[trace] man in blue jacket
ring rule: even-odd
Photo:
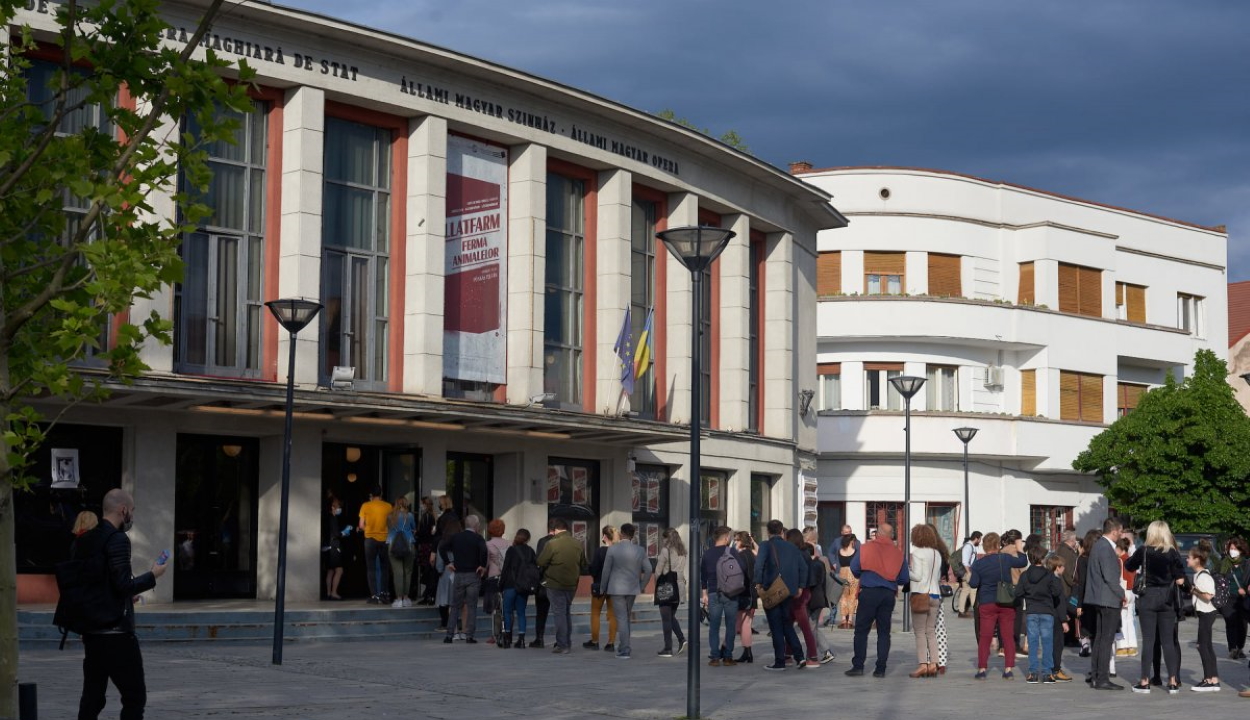
[[[754,582],[761,595],[779,576],[789,591],[789,597],[775,606],[765,610],[770,629],[775,658],[775,662],[764,669],[780,671],[785,670],[786,652],[787,643],[791,649],[798,669],[803,669],[806,665],[803,649],[794,627],[791,609],[791,600],[807,582],[808,563],[796,546],[784,539],[785,526],[779,520],[773,519],[767,525],[769,539],[760,546],[755,568]]]

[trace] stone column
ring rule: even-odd
[[[712,330],[719,333],[720,342],[719,419],[720,428],[739,431],[749,427],[748,393],[750,359],[750,315],[753,304],[750,295],[749,269],[750,257],[750,218],[742,214],[722,216],[722,226],[736,233],[719,258],[720,290],[720,324]]]
[[[403,391],[407,393],[441,396],[443,379],[445,236],[447,159],[447,121],[443,118],[428,116],[409,120],[409,149],[406,248],[406,275],[404,309],[404,358]]]
[[[508,309],[508,372],[507,402],[524,406],[533,395],[543,392],[543,370],[546,204],[547,148],[536,143],[511,147],[510,152],[509,172]]]
[[[310,87],[297,87],[286,92],[283,117],[282,198],[278,296],[284,298],[320,299],[325,95],[323,90]],[[320,315],[297,335],[296,383],[316,385],[319,374]],[[278,328],[277,381],[286,382],[289,334]]]
[[[629,404],[622,392],[622,364],[614,348],[623,324],[624,315],[630,304],[631,284],[632,173],[622,170],[607,170],[599,173],[596,270],[597,286],[597,306],[594,310],[597,317],[597,353],[595,387],[596,411],[606,415],[616,415]],[[638,341],[636,336],[630,346]]]
[[[799,360],[795,357],[796,325],[796,306],[800,300],[809,301],[811,310],[815,307],[814,288],[801,298],[794,292],[796,271],[794,266],[796,251],[791,233],[772,233],[767,238],[765,272],[765,320],[762,328],[765,356],[762,400],[765,408],[764,423],[772,437],[794,438],[797,367]],[[811,366],[812,379],[814,384],[814,346],[811,354],[801,360]],[[814,311],[806,329],[810,338],[815,338]]]

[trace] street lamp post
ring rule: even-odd
[[[699,614],[701,551],[699,520],[701,479],[700,456],[701,409],[701,378],[700,353],[702,345],[700,335],[702,300],[701,289],[703,272],[723,250],[735,235],[734,231],[708,226],[677,227],[657,233],[670,253],[691,273],[692,288],[690,458],[689,469],[690,537],[688,598],[687,709],[686,718],[697,720],[700,712],[699,682],[700,654],[699,650],[700,628]]]
[[[889,381],[904,399],[905,419],[905,444],[904,465],[905,477],[904,500],[904,524],[910,526],[910,509],[911,493],[910,474],[911,464],[910,441],[910,405],[912,397],[919,391],[926,381],[924,377],[910,376],[893,377]],[[905,546],[904,561],[909,563],[910,555],[910,527],[896,528],[896,532],[905,538]],[[911,628],[910,602],[903,602],[903,632],[908,632]]]
[[[293,401],[296,348],[296,335],[315,317],[322,307],[320,303],[309,300],[287,298],[265,302],[281,326],[289,332],[289,349],[281,485],[277,572],[272,664],[282,665],[286,561],[292,432]]]
[[[964,491],[965,498],[964,507],[964,522],[965,528],[964,537],[970,537],[972,530],[970,519],[970,503],[968,457],[968,445],[978,432],[978,428],[962,427],[952,430],[963,443],[963,457]]]

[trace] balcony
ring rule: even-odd
[[[962,456],[963,446],[952,430],[966,425],[980,430],[969,446],[970,457],[980,460],[1019,463],[1024,469],[1042,472],[1073,472],[1071,465],[1077,454],[1087,448],[1091,439],[1105,429],[1102,425],[1067,422],[1040,418],[978,413],[912,412],[912,458],[934,458],[955,459]],[[822,411],[818,418],[818,443],[821,458],[902,458],[904,446],[904,414],[900,411]]]

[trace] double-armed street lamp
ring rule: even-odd
[[[692,720],[699,718],[699,644],[700,567],[702,551],[699,522],[701,477],[700,457],[701,409],[701,369],[702,275],[735,235],[734,231],[708,226],[692,226],[669,229],[656,234],[669,251],[691,273],[692,291],[690,438],[690,460],[688,468],[690,513],[690,580],[688,584],[688,618],[687,719]]]
[[[312,321],[322,307],[320,303],[310,300],[288,298],[270,301],[265,303],[280,324],[289,334],[289,345],[282,468],[275,613],[272,664],[282,665],[286,561],[292,432],[293,402],[297,334]]]

